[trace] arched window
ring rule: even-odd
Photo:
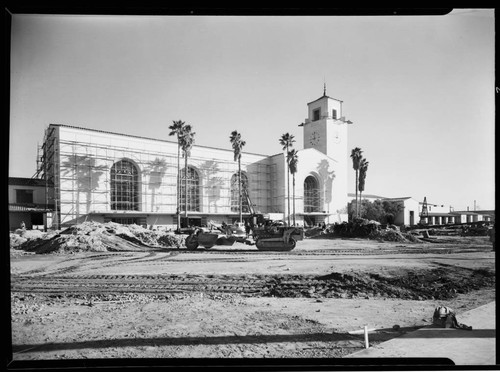
[[[138,173],[136,166],[128,160],[121,160],[113,165],[111,169],[111,210],[139,210],[139,196]]]
[[[238,173],[234,173],[231,178],[231,198],[230,203],[232,212],[239,212],[239,192],[238,177]],[[242,213],[249,213],[250,211],[249,207],[248,200],[245,196],[246,192],[248,195],[248,179],[247,175],[243,172],[241,172],[241,180],[242,202]]]
[[[195,211],[199,212],[200,210],[199,176],[197,171],[191,167],[187,167],[187,211]],[[186,181],[185,173],[185,169],[182,169],[180,177],[181,181],[180,190],[180,211],[184,211],[186,208],[186,198],[185,179]]]
[[[308,176],[304,182],[304,213],[313,212],[320,212],[320,192],[317,179],[312,176]]]

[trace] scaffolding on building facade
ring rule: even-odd
[[[91,213],[107,213],[117,211],[111,207],[113,190],[127,200],[126,192],[137,193],[137,208],[132,208],[139,213],[152,213],[175,214],[177,207],[177,152],[157,151],[130,146],[104,145],[94,141],[91,131],[86,142],[59,137],[55,129],[58,125],[49,125],[44,134],[44,141],[37,159],[37,170],[34,177],[44,179],[46,183],[46,205],[54,204],[54,223],[57,229],[62,224],[74,221]],[[188,169],[194,169],[198,178],[194,186],[198,191],[200,208],[197,212],[214,214],[234,214],[231,210],[231,178],[237,171],[237,163],[233,161],[195,156],[189,156],[188,161]],[[249,165],[246,172],[249,182],[249,192],[257,210],[267,211],[270,207],[274,192],[275,164],[259,163],[256,168]],[[137,175],[128,174],[127,166],[120,167],[112,173],[113,166],[124,160],[129,161],[137,167]],[[183,178],[184,158],[180,158],[181,178]],[[184,181],[181,185],[181,195],[183,195]],[[184,209],[182,204],[180,208],[181,214]],[[134,199],[134,195],[130,195],[130,200]],[[188,190],[188,198],[192,196]],[[48,192],[53,187],[53,193]]]

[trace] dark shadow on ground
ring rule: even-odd
[[[448,329],[435,327],[428,327],[418,332],[414,332],[410,333],[404,335],[404,338],[496,338],[496,329],[490,329],[466,330],[451,328]]]
[[[12,349],[13,353],[19,353],[32,351],[45,351],[83,349],[93,348],[98,349],[110,347],[132,347],[157,346],[209,345],[242,344],[259,344],[293,342],[329,342],[340,343],[339,347],[348,348],[359,348],[364,346],[363,342],[357,337],[344,333],[314,333],[312,334],[296,334],[274,335],[247,335],[196,337],[174,337],[152,338],[124,338],[109,340],[93,340],[77,342],[67,342],[40,344],[24,344],[12,345]]]

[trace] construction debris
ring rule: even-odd
[[[328,226],[321,236],[356,238],[365,238],[382,241],[405,242],[421,242],[419,238],[409,233],[403,232],[395,225],[383,225],[376,221],[358,218],[351,222],[336,223]],[[312,236],[309,232],[307,235]]]
[[[61,230],[44,233],[38,230],[24,231],[20,229],[10,234],[11,248],[40,254],[51,253],[96,251],[144,251],[145,249],[175,247],[179,248],[184,242],[184,238],[169,232],[149,230],[138,225],[123,225],[111,222],[103,223],[89,221]]]

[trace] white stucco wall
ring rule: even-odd
[[[147,215],[148,224],[170,224],[171,215],[175,213],[177,200],[177,142],[171,141],[150,139],[60,125],[55,125],[57,156],[54,164],[59,183],[57,200],[61,213],[61,223],[69,223],[80,219],[90,213],[94,215],[111,212],[111,167],[117,162],[124,159],[131,161],[137,167],[139,180],[139,212]],[[322,199],[321,211],[331,214],[325,222],[339,222],[347,220],[347,152],[343,143],[338,149],[339,159],[333,158],[315,148],[306,148],[298,152],[299,159],[295,193],[296,199],[296,213],[303,213],[304,179],[311,174],[318,180],[321,189]],[[231,215],[230,190],[231,177],[239,169],[229,142],[227,150],[198,145],[202,140],[197,138],[188,160],[188,166],[193,167],[199,175],[200,193],[200,214],[221,215]],[[243,152],[241,160],[241,169],[248,176],[250,196],[256,211],[263,213],[284,213],[284,218],[293,211],[292,202],[288,212],[287,199],[287,169],[284,153],[270,156]],[[179,168],[184,169],[184,160],[181,156]],[[292,181],[290,177],[290,193],[292,197]],[[157,217],[162,213],[169,216]]]
[[[296,187],[295,191],[296,213],[300,214],[304,213],[304,181],[309,176],[313,176],[318,182],[320,188],[321,200],[321,211],[331,215],[325,218],[325,222],[328,223],[347,221],[347,214],[344,210],[347,205],[347,191],[341,176],[338,172],[340,168],[338,162],[315,149],[298,150],[298,169],[295,178]],[[301,225],[303,222],[303,217],[299,215],[297,219]]]
[[[140,212],[152,212],[175,213],[177,198],[177,143],[172,142],[130,137],[122,135],[62,126],[58,128],[60,141],[59,162],[61,167],[60,176],[60,203],[62,223],[69,221],[91,212],[110,212],[110,171],[113,164],[123,159],[129,160],[136,165],[139,172]],[[234,161],[234,155],[231,149],[226,150],[194,145],[188,160],[188,166],[195,168],[198,172],[200,184],[200,213],[230,214],[230,184],[231,176],[238,171],[238,163]],[[259,203],[259,208],[267,208],[269,204],[269,167],[248,167],[266,159],[265,155],[243,153],[241,160],[242,171],[247,173],[251,186],[257,182],[260,186],[258,190],[249,190],[252,201]],[[180,158],[180,168],[184,169],[184,158]],[[159,162],[164,165],[154,167]]]
[[[413,225],[418,223],[420,221],[419,210],[419,202],[412,198],[407,198],[409,199],[404,199],[397,201],[403,206],[403,210],[395,217],[394,223],[397,225],[412,225],[411,216],[410,216],[413,211]]]
[[[44,205],[46,201],[46,191],[45,187],[41,186],[36,186],[14,185],[8,185],[8,203],[17,203],[16,196],[16,190],[33,190],[33,203],[36,204]]]

